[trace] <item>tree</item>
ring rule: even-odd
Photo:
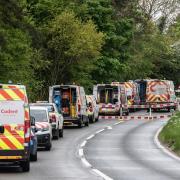
[[[100,53],[101,47],[103,43],[103,39],[104,35],[101,32],[97,32],[94,24],[90,21],[83,23],[75,17],[74,13],[65,11],[54,19],[50,24],[48,31],[48,56],[51,61],[51,66],[49,69],[50,76],[50,80],[49,84],[55,84],[59,82],[67,82],[71,80],[68,74],[72,66],[80,61],[90,61],[95,58],[97,58]]]

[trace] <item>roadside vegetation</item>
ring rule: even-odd
[[[26,85],[30,100],[39,99],[47,99],[48,91],[48,86],[63,83],[73,83],[80,84],[85,87],[87,93],[91,93],[93,84],[102,83],[108,83],[114,81],[125,81],[131,79],[147,78],[170,79],[174,81],[177,86],[180,82],[180,41],[180,27],[179,0],[84,0],[0,0],[0,83],[7,83],[10,79],[15,83],[19,82]]]
[[[164,127],[159,136],[160,141],[171,150],[175,152],[176,154],[180,156],[180,112],[178,112],[173,116],[171,118],[165,127]]]

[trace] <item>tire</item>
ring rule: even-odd
[[[56,133],[55,134],[57,135],[53,136],[53,140],[54,139],[58,140],[59,138],[59,131],[60,130],[56,129]]]
[[[33,161],[37,161],[37,152],[36,150],[36,154],[30,156],[30,160]]]
[[[23,172],[29,172],[30,170],[30,160],[28,158],[28,160],[21,162],[21,167]]]
[[[129,115],[129,111],[125,112],[125,115],[128,116]]]
[[[83,125],[82,120],[79,120],[78,125],[79,128],[82,128]]]
[[[88,127],[89,126],[89,120],[86,121],[85,123],[85,126],[87,126]],[[88,118],[87,118],[88,119]]]
[[[45,150],[50,151],[52,146],[51,140],[48,145],[45,146]]]
[[[63,135],[63,126],[62,129],[59,130],[59,137],[61,137],[62,139]]]
[[[167,112],[170,112],[171,110],[171,108],[167,108]]]

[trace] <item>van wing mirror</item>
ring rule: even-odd
[[[31,126],[35,126],[35,117],[31,116],[30,118],[31,122]]]

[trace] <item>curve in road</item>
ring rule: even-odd
[[[134,120],[132,121],[128,121],[113,127],[113,128],[103,132],[97,135],[89,141],[87,143],[84,149],[85,156],[89,163],[110,177],[114,179],[121,180],[160,180],[180,180],[180,162],[169,156],[162,151],[154,142],[154,137],[158,129],[165,124],[167,120],[145,121],[147,120]]]

